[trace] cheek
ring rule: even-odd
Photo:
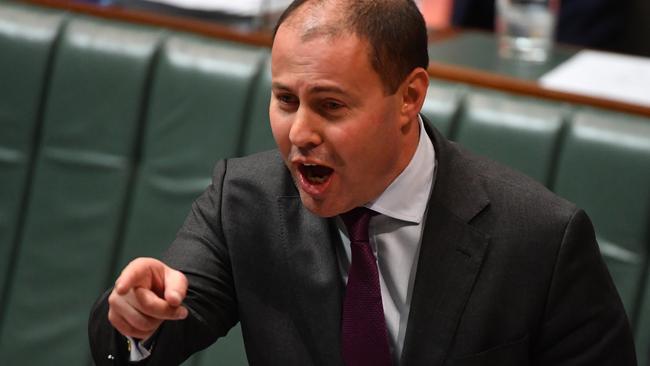
[[[291,124],[290,121],[279,112],[274,109],[272,104],[269,111],[269,113],[271,130],[275,141],[278,147],[285,157],[286,157],[290,149],[289,133]]]
[[[365,127],[358,135],[356,144],[357,148],[358,163],[365,165],[361,168],[367,173],[371,172],[375,174],[381,175],[393,170],[397,159],[399,158],[399,153],[402,146],[402,142],[398,125],[390,119],[385,119],[384,116],[374,116],[374,123]]]

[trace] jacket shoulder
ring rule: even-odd
[[[577,209],[576,205],[553,192],[542,183],[514,169],[494,160],[463,150],[462,154],[465,158],[465,168],[469,171],[473,171],[488,196],[491,204],[497,208],[511,210],[520,215],[536,217],[545,212],[567,220],[574,215]]]
[[[223,162],[223,194],[239,193],[246,193],[254,197],[259,197],[259,195],[279,196],[296,195],[297,193],[289,172],[285,165],[281,156],[278,150],[271,150],[242,157],[229,159]]]

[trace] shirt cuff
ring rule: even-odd
[[[149,357],[153,348],[153,342],[148,342],[152,337],[148,340],[144,342],[138,340],[126,335],[129,354],[129,362],[138,362],[143,360]]]

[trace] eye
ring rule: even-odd
[[[297,99],[294,95],[288,94],[280,94],[276,96],[277,99],[280,103],[289,105],[297,103]]]
[[[327,111],[335,111],[344,107],[345,106],[341,103],[333,100],[327,100],[322,104],[322,108]]]

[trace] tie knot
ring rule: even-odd
[[[341,215],[348,231],[348,233],[352,242],[369,242],[368,230],[370,218],[378,213],[365,207],[357,207]]]

